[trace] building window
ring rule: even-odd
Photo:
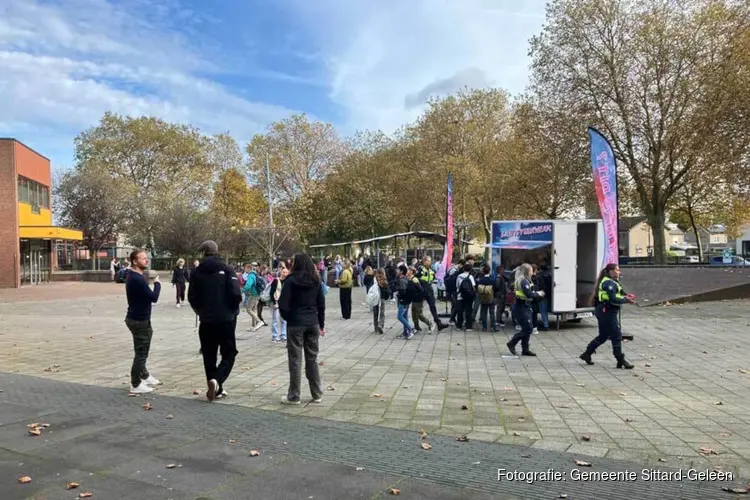
[[[19,176],[18,181],[18,193],[19,202],[29,204],[36,208],[50,209],[49,188],[29,179]]]

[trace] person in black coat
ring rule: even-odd
[[[180,308],[185,301],[186,284],[188,280],[188,272],[185,266],[185,259],[179,258],[172,274],[171,284],[176,288],[176,307]]]
[[[288,393],[281,400],[281,404],[297,405],[301,403],[301,359],[304,351],[305,371],[314,403],[320,403],[323,395],[317,359],[319,348],[319,337],[325,334],[325,297],[319,275],[310,256],[304,253],[299,253],[294,256],[290,274],[284,282],[278,304],[280,315],[287,323],[287,346],[290,381]]]
[[[231,372],[237,354],[235,333],[237,318],[242,297],[238,279],[233,269],[222,262],[218,255],[218,245],[212,241],[206,241],[198,249],[204,253],[205,258],[192,274],[188,294],[188,300],[191,306],[200,319],[199,335],[208,388],[207,393],[208,401],[228,395],[222,386]],[[217,367],[217,351],[221,352],[221,361]]]

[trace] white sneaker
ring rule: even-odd
[[[181,306],[180,302],[179,304],[178,302],[176,305],[177,308],[180,308]]]
[[[533,328],[532,333],[532,334],[537,335],[539,333],[537,328]]]
[[[132,394],[145,394],[154,391],[154,389],[146,384],[145,381],[141,381],[140,385],[136,387],[131,387],[130,392]]]
[[[265,325],[261,323],[261,324],[256,325],[256,326],[251,328],[251,331],[254,332],[258,331],[258,330],[264,326]]]
[[[222,399],[228,396],[228,392],[226,390],[222,389],[221,392],[220,392],[215,395],[215,399]]]
[[[150,386],[154,386],[163,384],[162,383],[162,382],[155,378],[155,377],[151,375],[147,378],[143,382]]]
[[[281,399],[281,404],[286,405],[300,405],[302,401],[298,400],[289,400],[287,396],[283,396]]]
[[[431,333],[435,332],[437,328],[437,324],[432,324],[429,329],[429,333],[430,331]]]

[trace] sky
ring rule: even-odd
[[[0,137],[14,137],[51,159],[55,169],[73,165],[74,139],[81,131],[96,125],[104,113],[157,116],[170,121],[193,124],[206,134],[228,132],[244,145],[254,134],[264,132],[269,124],[299,112],[334,125],[344,137],[364,128],[390,133],[419,116],[428,97],[448,94],[465,87],[500,87],[518,95],[528,82],[528,39],[540,31],[544,18],[544,0],[381,0],[224,0],[220,1],[180,0],[0,0]]]

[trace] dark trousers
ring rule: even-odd
[[[476,320],[478,311],[479,311],[481,303],[478,293],[477,295],[476,293],[474,298],[471,312],[473,321],[474,320]]]
[[[441,325],[442,323],[439,317],[436,305],[436,300],[433,287],[431,284],[427,284],[422,287],[425,292],[425,300],[428,305],[431,314],[436,325]]]
[[[199,328],[199,336],[204,365],[205,372],[207,380],[215,379],[218,383],[220,391],[223,389],[223,384],[226,380],[231,372],[237,355],[235,331],[236,327],[236,320],[229,322],[209,322],[201,321]],[[217,350],[221,355],[221,361],[217,368]]]
[[[288,363],[290,375],[290,384],[287,399],[291,401],[296,401],[300,399],[301,387],[301,364],[304,351],[305,372],[313,399],[318,399],[322,397],[321,382],[317,359],[319,348],[320,329],[316,324],[311,326],[287,326],[287,340]]]
[[[513,311],[515,319],[521,327],[521,331],[516,333],[510,342],[515,347],[520,340],[523,352],[527,352],[529,349],[529,341],[533,330],[532,321],[532,308],[527,304],[517,300],[513,307]]]
[[[175,282],[176,294],[176,302],[179,303],[184,303],[185,299],[186,283],[182,282],[184,283],[177,282],[176,284]]]
[[[450,294],[449,298],[451,305],[451,309],[449,321],[457,324],[457,318],[459,310],[458,307],[458,303],[457,299],[456,294]]]
[[[487,330],[488,326],[488,315],[489,313],[490,326],[493,330],[497,329],[496,317],[494,304],[480,304],[480,316],[483,330]]]
[[[339,291],[342,316],[345,319],[351,319],[352,301],[352,288],[340,288]]]
[[[503,319],[505,311],[506,304],[505,303],[505,296],[499,296],[495,298],[496,312],[496,319],[497,323],[504,323]]]
[[[257,315],[261,322],[265,323],[262,316],[262,312],[264,308],[265,303],[261,300],[258,300],[257,309]]]
[[[424,302],[414,302],[411,304],[412,312],[412,317],[414,324],[415,329],[420,330],[420,321],[426,325],[428,329],[432,327],[432,323],[425,317],[424,312]]]
[[[148,379],[150,374],[147,369],[146,365],[153,333],[150,319],[141,321],[136,320],[126,319],[125,322],[133,337],[134,353],[134,357],[131,369],[131,385],[135,387],[139,386],[142,380]]]
[[[590,342],[586,350],[589,355],[595,353],[597,348],[608,340],[612,342],[612,348],[614,357],[619,360],[623,356],[621,344],[622,344],[622,334],[619,322],[618,315],[619,310],[615,308],[609,307],[604,310],[597,308],[596,315],[598,322],[599,335]]]
[[[468,329],[472,329],[473,321],[473,299],[466,300],[465,298],[461,300],[457,300],[457,308],[456,325],[459,329],[464,328]]]

